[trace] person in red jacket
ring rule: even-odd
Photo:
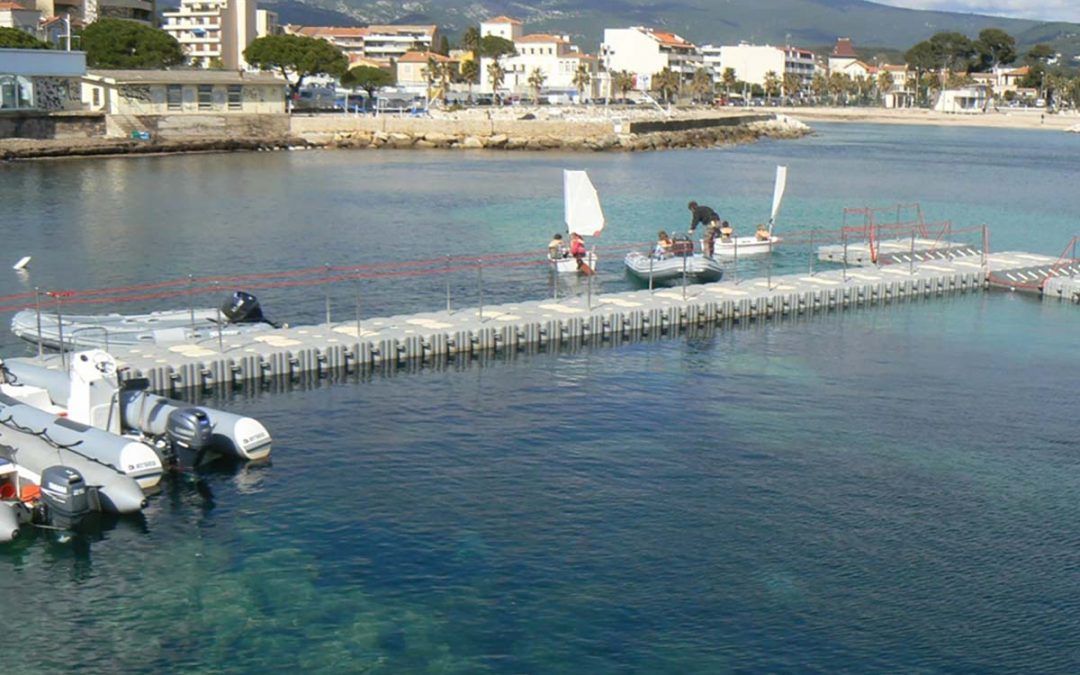
[[[587,254],[587,250],[582,236],[576,232],[571,235],[570,250],[570,255],[577,260],[577,265],[578,271],[587,274],[591,274],[593,269],[584,261]]]

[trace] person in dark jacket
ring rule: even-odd
[[[688,208],[692,213],[692,218],[689,230],[691,235],[699,224],[719,226],[720,218],[716,212],[711,207],[704,205],[700,205],[695,201],[689,201]]]

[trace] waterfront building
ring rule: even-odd
[[[179,42],[192,65],[204,68],[221,67],[233,70],[246,68],[247,64],[243,57],[243,52],[257,36],[256,0],[182,0],[178,10],[163,12],[164,23],[161,27]]]
[[[364,27],[322,26],[306,26],[290,24],[283,27],[284,34],[294,34],[326,40],[343,52],[349,59],[351,64],[356,64],[360,58],[378,62],[380,67],[391,67],[395,61],[411,51],[427,52],[436,47],[439,35],[437,25],[372,25]]]
[[[828,63],[828,69],[830,73],[837,72],[843,72],[850,65],[858,60],[851,38],[838,38],[829,56]]]
[[[939,112],[969,114],[977,114],[986,112],[989,104],[988,86],[982,85],[970,85],[960,88],[943,90],[939,95],[933,109]]]
[[[883,107],[891,109],[913,107],[915,103],[914,79],[914,73],[908,69],[906,64],[898,65],[884,64],[876,68],[876,81],[882,101]],[[886,87],[882,86],[883,82],[892,82]],[[883,77],[883,73],[888,73],[888,77]]]
[[[481,37],[490,35],[513,41],[516,55],[500,57],[499,62],[504,71],[503,90],[511,93],[522,94],[531,94],[532,88],[529,81],[534,72],[539,71],[543,79],[542,91],[566,93],[576,90],[574,83],[576,73],[583,64],[590,74],[590,79],[595,80],[597,59],[584,53],[565,35],[537,34],[525,34],[523,22],[509,17],[501,16],[480,23]],[[487,69],[494,60],[489,57],[480,57],[480,92],[493,93]]]
[[[13,2],[0,2],[0,27],[16,29],[37,37],[41,13],[38,9]]]
[[[603,69],[610,73],[626,71],[635,76],[636,88],[647,92],[651,87],[651,77],[666,68],[678,73],[683,80],[689,80],[698,68],[703,67],[703,61],[694,44],[673,33],[640,26],[622,29],[605,29],[603,42],[600,48],[600,57]]]
[[[156,0],[19,0],[19,3],[28,8],[32,6],[40,11],[43,18],[67,16],[75,28],[88,25],[100,18],[112,18],[128,20],[154,27],[158,26]]]
[[[433,61],[440,67],[447,67],[456,70],[457,61],[446,56],[432,52],[408,52],[396,60],[395,67],[396,82],[398,86],[407,87],[428,87],[428,78],[429,62]],[[441,77],[434,77],[432,83],[435,89],[441,86]],[[434,94],[430,94],[431,99],[438,96]]]
[[[0,111],[55,111],[76,110],[80,108],[78,80],[86,73],[85,52],[32,49],[0,49]]]
[[[731,68],[738,80],[752,84],[764,86],[767,73],[771,72],[783,81],[785,75],[797,76],[803,89],[809,88],[816,70],[814,53],[809,50],[791,46],[751,45],[744,42],[738,45],[722,46],[705,45],[699,49],[704,63],[714,75],[714,81],[720,82],[726,69]],[[783,92],[788,96],[796,92]]]
[[[284,114],[286,81],[271,73],[228,70],[89,70],[82,79],[82,100],[87,109],[117,116],[165,116],[199,114],[231,115],[244,114]]]
[[[277,13],[269,10],[261,9],[256,9],[256,38],[282,34],[282,29],[279,23],[279,18]]]

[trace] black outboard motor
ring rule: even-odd
[[[266,321],[256,297],[243,291],[237,291],[221,306],[221,313],[226,319],[227,323],[257,323]]]
[[[83,477],[78,471],[66,466],[50,466],[43,471],[40,478],[40,485],[43,519],[46,524],[61,529],[78,529],[94,510],[91,492]]]
[[[165,433],[173,461],[182,466],[194,468],[200,464],[211,443],[213,428],[206,412],[198,408],[190,407],[174,410],[168,415]]]

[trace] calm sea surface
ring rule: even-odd
[[[0,549],[0,598],[8,612],[0,663],[12,672],[255,672],[518,673],[883,671],[926,672],[1076,672],[1080,665],[1080,447],[1077,442],[1080,310],[1071,305],[994,292],[695,333],[671,339],[488,359],[208,400],[261,419],[275,436],[272,464],[211,472],[201,490],[189,480],[169,480],[141,519],[116,522],[99,535],[62,542],[42,532]],[[728,149],[629,154],[310,152],[0,164],[0,297],[33,289],[82,289],[180,278],[540,249],[561,225],[561,168],[588,168],[609,216],[597,290],[627,289],[614,249],[686,226],[688,199],[707,203],[744,228],[767,216],[776,164],[789,165],[789,187],[778,229],[837,228],[844,208],[919,202],[926,219],[963,229],[988,224],[993,249],[1058,254],[1080,229],[1080,134],[861,125],[821,125],[816,137]],[[267,315],[290,322],[319,319],[328,292],[335,312],[370,316],[445,307],[446,278],[433,276],[321,288],[260,290]],[[553,291],[544,267],[491,267],[483,273],[483,301],[540,298]],[[450,275],[454,305],[476,305],[481,290],[472,270]],[[774,273],[807,268],[809,247],[792,246],[774,256]],[[24,278],[6,268],[28,253],[35,258]],[[5,356],[26,353],[5,330],[0,343]],[[165,308],[146,301],[101,310]],[[748,264],[739,275],[765,272]]]

